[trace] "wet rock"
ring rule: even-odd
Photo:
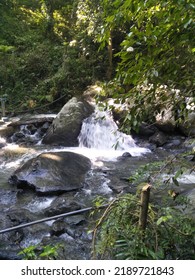
[[[12,127],[10,127],[5,124],[4,126],[0,127],[0,137],[6,138],[7,139],[13,135],[16,130],[16,128]]]
[[[6,218],[10,223],[11,226],[14,226],[25,223],[32,221],[35,219],[34,214],[32,214],[29,210],[25,209],[19,209],[15,207],[6,212]]]
[[[65,193],[67,194],[63,194],[56,198],[51,204],[45,211],[45,214],[48,216],[52,216],[56,215],[73,211],[81,209],[81,205],[77,202],[76,202],[74,197],[70,194],[72,193]]]
[[[6,244],[2,245],[4,244],[1,245],[1,240],[0,243],[0,260],[21,260],[22,258],[22,256],[18,255],[19,250],[17,249],[19,248],[15,247],[13,249],[13,245],[7,246],[3,246]]]
[[[71,152],[52,152],[48,153],[43,153],[37,157],[29,160],[22,166],[16,170],[9,180],[10,183],[15,185],[20,188],[29,188],[33,189],[38,193],[43,193],[47,194],[56,193],[61,193],[78,189],[82,188],[85,180],[86,173],[90,170],[91,166],[91,162],[87,157]]]
[[[122,154],[123,159],[124,158],[128,157],[132,157],[132,155],[128,152],[126,152]]]
[[[16,120],[14,119],[7,125],[7,129],[9,129],[11,133],[7,135],[7,139],[9,142],[13,142],[17,144],[29,145],[38,143],[38,142],[43,136],[52,122],[54,118],[54,115],[37,115],[33,116],[25,115]]]
[[[25,138],[25,136],[23,132],[19,131],[20,132],[16,132],[14,135],[14,139],[13,140],[14,142],[18,140],[17,139]]]
[[[40,127],[40,132],[44,134],[44,132],[45,134],[48,129],[50,125],[49,121],[48,123],[47,121],[46,124],[45,122],[41,128]]]
[[[50,144],[61,145],[69,147],[74,146],[78,146],[78,135],[79,135],[83,120],[88,117],[93,113],[94,109],[92,105],[91,105],[87,102],[83,100],[79,100],[78,98],[74,97],[68,102],[67,102],[58,114],[49,128],[45,136],[44,137],[42,142],[45,144]]]
[[[148,137],[152,136],[157,130],[157,129],[154,125],[150,125],[146,123],[145,124],[144,122],[140,125],[138,134],[141,136]]]
[[[62,220],[59,220],[55,221],[52,225],[52,230],[51,234],[54,235],[58,236],[64,233],[65,233],[66,225],[66,223]]]
[[[35,127],[39,127],[43,125],[47,122],[51,123],[53,121],[54,117],[55,116],[40,115],[36,115],[32,117],[31,115],[25,115],[27,116],[23,116],[18,120],[14,121],[8,124],[8,127],[14,127],[18,128],[23,125]]]
[[[32,136],[33,133],[34,135],[37,130],[37,128],[34,124],[30,124],[26,126],[27,129]]]
[[[159,132],[157,132],[149,138],[149,142],[150,142],[157,145],[157,147],[161,147],[162,146],[167,142],[168,138],[163,132],[157,131]]]
[[[2,143],[0,138],[0,140],[0,149],[6,146],[6,143],[2,141]]]
[[[81,225],[86,224],[87,221],[86,220],[85,216],[80,214],[78,215],[66,217],[66,223],[69,225],[73,226],[77,226]]]
[[[24,239],[25,234],[24,229],[16,229],[18,230],[11,231],[0,235],[0,259],[17,259],[16,254],[16,250],[21,250],[21,248],[18,248],[18,244]],[[0,228],[3,229],[11,228],[18,225],[26,223],[32,221],[36,219],[33,214],[29,211],[25,209],[19,209],[15,207],[15,208],[9,210],[0,215]],[[4,252],[3,254],[3,248],[9,251],[8,252]]]
[[[118,159],[120,161],[130,157],[132,157],[132,155],[128,152],[126,152],[122,154],[122,156],[117,157],[117,161]]]
[[[169,139],[169,140],[164,146],[164,148],[170,148],[168,149],[172,148],[176,148],[182,145],[183,141],[182,137],[175,137],[171,139]]]

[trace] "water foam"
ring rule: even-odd
[[[81,131],[78,138],[79,142],[79,147],[85,155],[90,154],[97,158],[101,158],[111,160],[120,156],[125,152],[129,153],[133,156],[139,156],[145,153],[150,152],[150,150],[143,148],[138,147],[135,142],[131,136],[124,133],[120,132],[117,125],[114,121],[111,114],[106,111],[100,111],[97,109],[91,116],[84,120],[82,126]]]

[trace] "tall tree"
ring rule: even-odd
[[[117,69],[117,82],[129,90],[125,94],[125,98],[130,97],[134,102],[134,110],[132,109],[129,119],[134,120],[142,118],[146,110],[140,110],[140,104],[145,105],[149,108],[148,113],[152,115],[156,109],[159,110],[158,105],[165,102],[174,105],[178,108],[182,109],[186,97],[194,97],[195,83],[194,79],[195,51],[194,45],[195,43],[195,38],[193,34],[195,33],[195,5],[189,0],[173,0],[157,2],[153,0],[144,1],[132,0],[123,0],[125,1],[113,0],[111,7],[107,7],[104,12],[106,16],[102,30],[102,35],[100,39],[103,43],[108,41],[108,26],[111,26],[120,32],[122,26],[124,37],[120,46],[120,50],[117,55],[120,60]],[[159,91],[159,86],[167,87],[169,91]]]

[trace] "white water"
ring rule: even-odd
[[[44,152],[72,151],[76,153],[81,154],[89,158],[95,165],[102,164],[97,161],[114,161],[125,152],[129,153],[133,156],[141,156],[142,154],[150,152],[148,149],[139,147],[136,145],[132,137],[121,132],[120,133],[116,124],[113,120],[111,115],[107,112],[103,112],[96,110],[97,111],[88,118],[84,120],[79,137],[78,136],[79,143],[79,147],[69,147],[47,148],[39,142],[39,144],[33,147],[29,148],[23,148],[18,145],[13,143],[9,144],[2,149],[8,154],[8,159],[0,165],[0,169],[15,169],[25,162],[31,158],[35,157]],[[23,125],[21,129],[24,133],[25,127]],[[1,138],[1,142],[5,142],[5,140]]]
[[[78,136],[79,142],[79,146],[82,147],[94,148],[100,150],[108,150],[112,149],[119,150],[126,150],[129,148],[136,147],[135,143],[131,136],[123,133],[119,132],[118,128],[116,124],[113,120],[111,115],[107,112],[103,111],[103,112],[96,110],[90,117],[84,120],[79,137]]]
[[[123,133],[119,131],[117,126],[112,117],[108,112],[96,110],[90,117],[84,120],[79,137],[78,138],[79,142],[79,146],[81,153],[91,158],[91,154],[93,157],[105,160],[115,160],[125,152],[129,153],[133,156],[140,156],[145,153],[150,152],[150,150],[143,148],[138,147],[132,137]]]
[[[6,140],[4,138],[0,137],[0,143],[5,144],[6,142]]]

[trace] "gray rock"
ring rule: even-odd
[[[26,127],[30,134],[35,134],[36,130],[37,132],[37,128],[34,124],[30,124],[26,126]]]
[[[169,140],[168,143],[167,142],[164,146],[164,148],[177,148],[182,145],[182,139],[180,138],[173,138]]]
[[[9,247],[5,247],[4,249],[3,245],[0,249],[0,260],[20,260],[23,258],[19,255],[18,254],[18,249],[14,248],[15,249]]]
[[[35,216],[26,209],[19,209],[16,207],[12,208],[14,209],[9,210],[1,215],[0,216],[0,228],[3,229],[11,228],[18,225],[23,224],[28,222],[33,221],[34,217]],[[17,229],[19,230],[11,231],[3,235],[1,235],[0,244],[0,248],[2,242],[3,246],[9,244],[10,241],[12,243],[10,244],[15,244],[19,243],[23,240],[24,236],[24,232],[23,229]],[[6,241],[9,240],[9,242]]]
[[[79,135],[83,120],[88,117],[93,113],[94,109],[95,108],[86,101],[82,100],[80,100],[74,96],[72,99],[67,102],[58,114],[49,128],[42,141],[45,144],[50,144],[68,146],[66,147],[73,146],[78,146],[78,135]]]
[[[128,152],[126,152],[122,154],[122,157],[126,158],[127,157],[132,157],[132,155]]]
[[[30,115],[25,115],[20,118],[16,120],[12,119],[14,120],[12,122],[8,124],[8,127],[15,127],[19,128],[22,125],[30,126],[33,125],[35,127],[39,127],[43,125],[47,122],[52,123],[54,116],[52,115],[47,115],[41,114],[43,115],[34,115],[33,117]]]
[[[2,142],[1,143],[1,138],[0,141],[0,149],[6,146],[6,143]]]
[[[149,137],[153,135],[157,130],[155,126],[154,125],[150,125],[146,123],[145,124],[144,122],[140,125],[138,134],[142,136]]]
[[[54,193],[61,193],[78,189],[83,187],[84,182],[86,173],[90,170],[91,166],[91,162],[87,157],[71,152],[53,152],[49,153],[43,153],[37,157],[28,161],[21,167],[16,170],[10,178],[9,182],[16,185],[20,188],[29,188],[33,189],[38,193],[45,193],[49,194]]]
[[[51,234],[54,235],[58,236],[64,233],[65,233],[66,226],[67,226],[65,222],[64,221],[60,219],[60,220],[55,221],[52,225],[52,230]]]
[[[70,193],[66,193],[61,195],[55,199],[47,209],[45,209],[45,214],[48,216],[52,216],[60,214],[77,210],[81,209],[81,205],[77,202],[76,202],[74,197],[70,194],[72,194],[72,192]]]
[[[48,129],[50,125],[50,124],[51,123],[47,122],[45,123],[44,123],[42,127],[40,129],[42,133],[46,133],[46,132]]]
[[[15,138],[18,139],[16,138],[22,139],[20,138],[25,138],[25,136],[23,132],[19,131],[20,132],[16,132],[14,135]]]
[[[149,138],[149,142],[150,142],[157,145],[159,147],[163,146],[167,141],[168,139],[166,135],[162,132],[158,131],[160,132],[153,133],[155,134],[153,135]]]

